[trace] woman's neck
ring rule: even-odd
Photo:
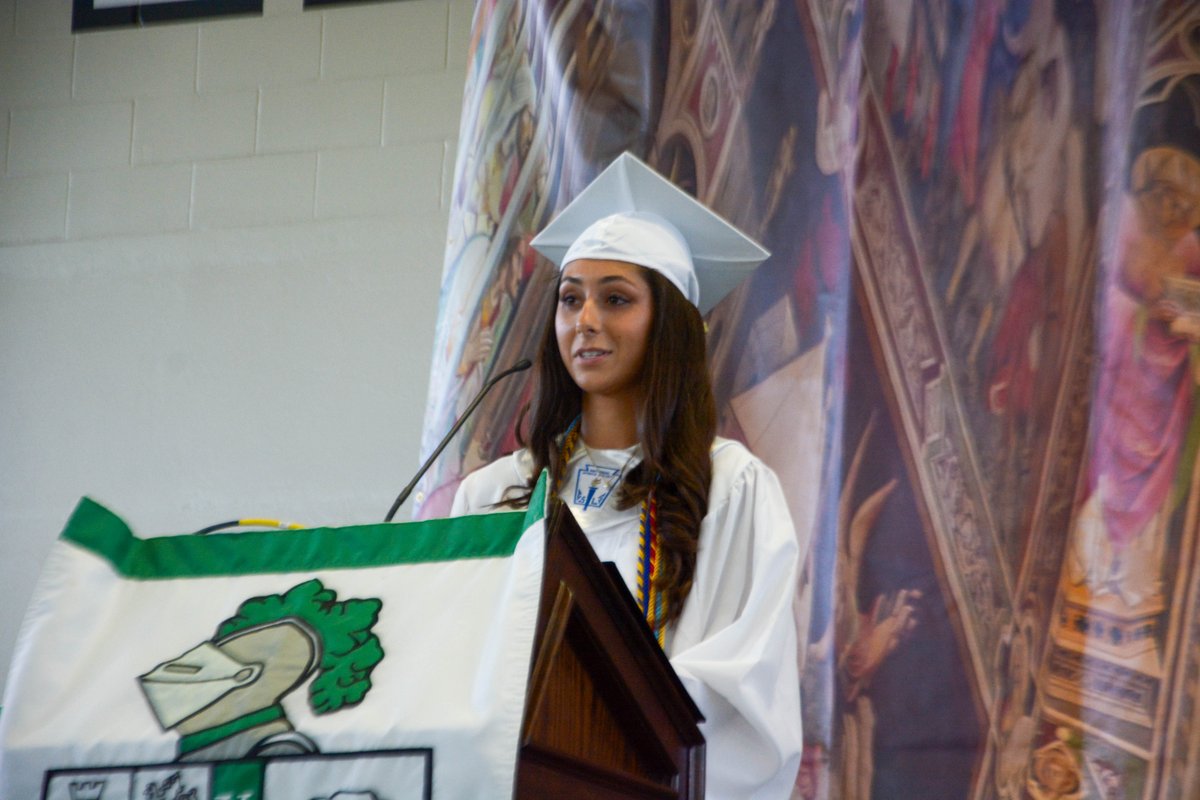
[[[580,434],[585,444],[589,447],[603,449],[623,449],[638,443],[637,408],[636,401],[630,398],[599,397],[585,394],[582,400],[582,408]]]

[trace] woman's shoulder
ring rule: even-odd
[[[743,444],[735,440],[716,437],[711,448],[713,467],[713,475],[709,498],[710,509],[727,501],[733,496],[755,491],[758,485],[764,481],[774,484],[778,482],[772,470]]]
[[[769,470],[769,468],[742,443],[737,440],[715,437],[710,451],[712,456],[714,477],[721,475],[737,475],[756,470]]]
[[[468,480],[487,482],[499,479],[504,480],[516,479],[524,482],[532,466],[532,457],[528,449],[521,449],[500,457],[474,471],[464,478],[464,483]]]
[[[713,441],[710,451],[715,465],[719,461],[732,464],[745,464],[759,459],[743,444],[737,440],[716,436]]]
[[[522,449],[497,459],[465,476],[457,490],[452,513],[456,515],[489,511],[492,505],[513,494],[509,490],[515,487],[519,489],[525,485],[532,470],[532,457],[528,450]]]
[[[732,553],[753,551],[773,557],[793,552],[797,545],[790,511],[781,485],[774,471],[740,442],[718,438],[712,447],[713,475],[702,537],[708,536],[707,549],[723,558],[733,558]]]

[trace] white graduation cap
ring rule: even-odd
[[[765,249],[628,152],[624,152],[603,171],[530,243],[560,268],[579,258],[611,259],[635,264],[658,271],[668,279],[704,314],[747,277],[770,254]]]

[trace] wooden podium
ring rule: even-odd
[[[546,521],[547,541],[544,577],[518,758],[515,797],[524,800],[539,798],[704,798],[705,743],[696,723],[703,719],[651,633],[615,569],[601,564],[564,503],[553,502]]]

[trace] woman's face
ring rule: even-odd
[[[568,372],[585,395],[636,400],[640,396],[642,370],[653,318],[653,301],[650,287],[640,267],[626,262],[585,258],[572,261],[563,271],[559,285],[556,316],[556,334],[560,355]]]

